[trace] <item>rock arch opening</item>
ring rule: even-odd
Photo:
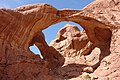
[[[44,30],[43,31],[43,32],[45,36],[45,43],[46,41],[49,46],[50,42],[56,38],[58,31],[66,25],[67,25],[67,24],[72,26],[76,26],[77,28],[80,32],[83,31],[83,28],[78,24],[74,22],[68,21],[70,22],[68,22],[64,21],[66,22],[62,22],[55,24],[51,25],[50,27]],[[43,55],[41,54],[41,50],[35,45],[37,44],[34,44],[28,48],[35,54],[39,54],[42,60],[43,59],[44,59]],[[42,45],[41,44],[41,46],[42,46]]]
[[[105,25],[102,23],[92,18],[88,17],[79,16],[74,15],[67,18],[67,21],[73,21],[71,22],[62,22],[62,25],[59,24],[61,23],[54,24],[50,24],[52,25],[52,27],[50,26],[45,30],[42,32],[46,33],[44,32],[48,29],[48,36],[46,38],[51,38],[48,43],[52,40],[54,41],[52,42],[51,42],[50,46],[46,43],[45,37],[41,36],[35,37],[36,39],[37,42],[40,42],[35,44],[41,51],[42,54],[44,59],[47,58],[49,58],[50,62],[50,64],[52,60],[53,60],[54,64],[55,62],[57,67],[58,63],[60,63],[60,65],[63,65],[65,60],[64,61],[64,57],[72,57],[84,55],[88,55],[97,47],[101,49],[100,55],[102,54],[102,57],[99,58],[101,58],[100,61],[104,58],[105,54],[109,55],[110,52],[109,51],[111,36],[111,32],[109,28],[109,26]],[[52,36],[50,35],[53,34],[53,33],[49,32],[49,28],[55,28],[55,29],[50,30],[53,32],[56,31],[56,34],[55,32],[54,37],[57,33],[57,32],[62,26],[63,24],[65,24],[64,25],[69,23],[70,24],[72,23],[74,25],[82,25],[81,29],[80,27],[81,31],[83,27],[84,30],[83,33],[79,33],[81,32],[78,30],[79,32],[75,34],[73,30],[72,34],[71,32],[69,37],[69,35],[70,28],[65,28],[66,31],[62,32],[62,34],[60,32],[60,36],[59,34],[58,39],[53,40]],[[94,66],[95,67],[97,65],[92,63],[88,65],[90,66]],[[58,28],[58,30],[54,30],[57,28],[55,27],[59,27],[59,25],[60,25],[60,28]],[[41,38],[40,41],[37,41],[38,40],[37,38]],[[107,53],[103,53],[102,52],[104,51],[105,52],[105,48]],[[58,61],[58,62],[55,61],[55,57]],[[74,29],[72,30],[76,29],[72,27],[71,30]],[[66,44],[64,44],[60,42],[64,42]],[[71,35],[75,35],[75,36],[71,36]],[[107,46],[103,48],[103,46]],[[65,32],[65,35],[62,35],[64,34]],[[66,34],[67,34],[68,34],[67,37]],[[52,59],[51,61],[51,58],[54,58]],[[62,61],[60,60],[61,58],[62,60]],[[72,37],[72,39],[70,38]],[[76,38],[77,36],[77,40]],[[105,36],[102,36],[103,35]],[[69,51],[66,51],[67,50]]]
[[[31,51],[35,54],[41,55],[40,56],[40,58],[43,59],[43,57],[40,50],[38,48],[35,44],[29,47],[30,51]]]
[[[59,22],[61,23],[54,24],[48,27],[47,29],[43,30],[43,32],[45,36],[46,41],[49,45],[51,41],[56,38],[56,36],[59,30],[65,26],[66,24],[70,24],[75,26],[79,28],[80,31],[84,30],[83,29],[80,25],[74,22],[70,21],[69,22],[65,21],[63,22]]]

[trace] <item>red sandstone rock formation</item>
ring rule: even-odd
[[[65,60],[64,66],[60,67],[54,71],[54,74],[56,74],[63,78],[64,79],[68,79],[74,77],[79,77],[77,76],[82,75],[82,73],[86,72],[90,73],[93,72],[93,67],[91,66],[93,66],[98,63],[99,63],[99,57],[101,52],[100,52],[88,38],[86,33],[85,32],[85,31],[80,32],[80,31],[77,27],[77,26],[72,25],[68,24],[66,25],[61,29],[60,30],[57,35],[55,40],[53,40],[50,44],[50,46],[54,47],[58,52],[64,56]],[[86,55],[88,56],[83,56]]]
[[[87,55],[87,54],[91,53],[91,52],[94,48],[95,47],[93,43],[91,42],[90,41],[87,36],[85,32],[83,31],[84,32],[80,32],[80,31],[77,27],[73,25],[68,24],[66,25],[61,29],[60,30],[57,35],[56,39],[51,42],[50,45],[51,46],[55,47],[55,49],[59,51],[64,57],[72,57],[76,56],[80,55],[79,56],[83,55]]]
[[[119,80],[120,78],[119,73],[120,75],[120,69],[119,71],[120,66],[119,61],[120,57],[119,53],[120,53],[119,29],[120,25],[120,0],[97,0],[81,10],[58,10],[52,6],[48,4],[39,4],[29,5],[21,7],[14,9],[3,9],[5,8],[0,9],[0,65],[0,80],[66,80],[64,79],[71,80],[83,80],[87,79],[104,80]],[[59,31],[56,39],[52,42],[50,46],[46,44],[42,30],[45,29],[51,25],[61,22],[62,21],[71,21],[75,22],[79,24],[83,27],[84,31],[80,32],[78,28],[72,25],[68,25],[63,28]],[[35,43],[41,51],[44,58],[44,61],[30,51],[29,47]]]

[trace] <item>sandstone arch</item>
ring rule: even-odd
[[[0,9],[0,55],[0,71],[1,71],[0,75],[0,79],[3,80],[11,80],[18,79],[16,80],[27,79],[29,75],[30,80],[31,79],[40,79],[39,75],[41,75],[46,76],[42,79],[45,80],[55,79],[54,77],[48,74],[48,68],[46,68],[46,64],[50,64],[38,58],[28,50],[29,45],[30,45],[36,42],[38,42],[38,46],[40,45],[39,41],[35,40],[35,42],[34,41],[35,38],[39,36],[39,31],[40,31],[52,25],[62,21],[72,21],[77,23],[81,25],[85,30],[90,40],[93,44],[101,49],[105,55],[109,55],[110,51],[112,54],[108,57],[113,58],[109,60],[104,59],[103,61],[106,62],[111,62],[118,67],[120,66],[115,64],[119,62],[114,62],[116,61],[112,56],[116,57],[119,53],[119,36],[117,36],[119,33],[119,10],[120,12],[119,5],[120,1],[114,0],[106,0],[104,3],[104,0],[99,0],[101,1],[96,1],[94,2],[90,5],[82,10],[58,10],[50,5],[48,4],[43,4],[29,5],[22,7],[14,9],[3,9],[5,8]],[[53,68],[57,66],[62,66],[64,62],[64,59],[62,55],[56,56],[56,54],[52,54],[54,55],[52,56],[56,58],[52,60],[49,58],[48,61],[52,61],[53,64],[56,63],[56,66],[52,66]],[[101,64],[99,68],[95,71],[96,75],[105,79],[106,75],[104,74],[99,73],[103,64]],[[106,65],[111,68],[107,71],[103,70],[101,71],[105,71],[107,75],[107,72],[112,73],[117,70],[116,69],[114,65],[114,70],[111,72],[112,68],[111,65],[110,64]],[[50,47],[45,43],[44,38],[41,38],[47,47]],[[12,73],[13,69],[16,69],[15,73]],[[114,78],[114,76],[110,76],[108,75],[106,76],[109,77]],[[63,61],[59,63],[59,62],[62,58],[63,60]],[[31,72],[33,68],[34,70],[35,71]],[[24,69],[25,66],[27,70]],[[50,56],[47,55],[47,57],[50,57]],[[104,55],[101,58],[103,59]],[[35,74],[34,76],[31,74]],[[116,71],[115,74],[117,75]],[[112,35],[112,40],[111,38]]]

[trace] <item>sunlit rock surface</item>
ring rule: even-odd
[[[58,10],[49,4],[34,4],[24,6],[14,9],[9,9],[1,8],[0,11],[0,66],[0,80],[85,80],[89,79],[102,80],[120,80],[120,65],[119,61],[120,57],[120,41],[119,37],[120,31],[119,29],[120,25],[120,0],[96,0],[86,7],[81,10],[71,10],[67,9],[63,10]],[[72,21],[77,23],[81,25],[84,30],[80,32],[80,30],[74,25],[69,24],[64,26],[58,33],[56,38],[51,42],[50,46],[46,43],[44,35],[41,31],[47,28],[51,25],[58,23],[63,21]],[[29,49],[30,46],[35,44],[39,48],[44,58],[42,59],[37,55],[33,54]]]

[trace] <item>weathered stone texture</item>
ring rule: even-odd
[[[96,0],[90,4],[86,7],[81,10],[71,10],[67,9],[63,10],[58,10],[52,6],[48,4],[34,4],[28,5],[13,9],[9,9],[1,8],[0,11],[0,80],[67,80],[83,80],[87,79],[104,80],[120,80],[120,65],[119,61],[120,57],[119,52],[120,54],[120,47],[119,45],[120,41],[119,37],[120,29],[120,0]],[[82,32],[75,26],[71,25],[67,25],[62,28],[58,33],[56,39],[51,42],[50,46],[46,43],[44,35],[41,31],[47,28],[51,25],[58,23],[63,21],[71,21],[77,23],[82,26],[83,30]],[[29,49],[29,47],[34,44],[37,46],[43,55],[43,59],[31,52]]]

